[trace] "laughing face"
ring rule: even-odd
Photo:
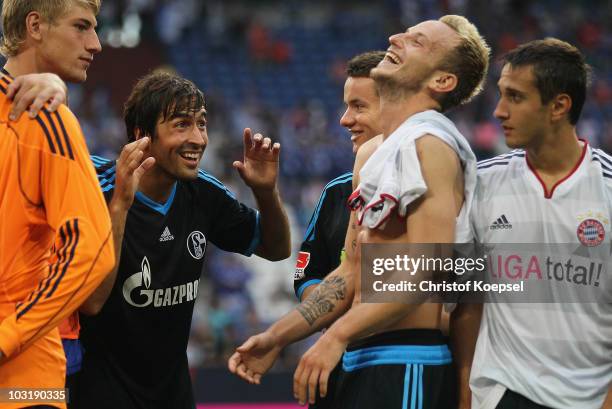
[[[409,28],[405,32],[396,34],[389,38],[390,45],[384,59],[372,70],[371,75],[383,89],[385,84],[411,91],[417,91],[421,89],[429,78],[433,75],[448,51],[452,49],[459,40],[457,33],[447,25],[439,21],[426,21]]]
[[[206,114],[206,110],[202,109],[196,113],[178,112],[165,120],[159,120],[156,126],[156,131],[150,147],[150,154],[156,159],[155,166],[174,179],[183,180],[192,180],[196,178],[198,173],[198,166],[208,142]]]
[[[379,117],[380,111],[378,94],[376,90],[374,81],[370,78],[366,77],[350,77],[345,81],[344,92],[344,102],[347,108],[340,120],[341,125],[347,128],[351,134],[351,140],[353,144],[353,153],[356,153],[360,146],[367,141],[382,132],[379,123]]]

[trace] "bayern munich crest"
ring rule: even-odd
[[[577,231],[577,236],[580,242],[584,245],[590,247],[596,246],[602,243],[604,239],[605,235],[605,230],[601,222],[597,220],[593,219],[586,219],[579,224]]]

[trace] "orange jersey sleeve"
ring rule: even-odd
[[[16,122],[8,122],[7,118],[11,103],[2,92],[11,79],[7,76],[0,78],[0,348],[8,358],[18,353],[54,328],[85,301],[114,266],[115,260],[109,214],[78,122],[70,110],[62,105],[55,114],[44,110],[33,120],[24,115]]]

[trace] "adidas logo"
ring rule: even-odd
[[[512,229],[512,225],[508,220],[505,215],[502,214],[502,215],[490,225],[490,230],[508,229]]]
[[[169,228],[166,226],[162,234],[159,239],[160,242],[164,242],[174,240],[174,236],[170,233]]]

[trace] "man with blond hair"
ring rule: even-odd
[[[115,261],[109,214],[99,187],[82,132],[76,119],[66,106],[60,106],[56,113],[45,107],[36,115],[36,106],[30,107],[30,116],[8,117],[15,106],[7,96],[7,88],[11,88],[15,77],[33,73],[50,72],[67,81],[83,82],[93,57],[101,48],[95,30],[99,1],[27,1],[5,0],[2,6],[4,34],[1,51],[8,58],[0,77],[0,222],[2,228],[0,232],[0,388],[51,388],[64,389],[65,359],[57,328],[58,324],[78,307],[95,289],[112,268]],[[50,403],[46,407],[65,408],[63,390],[37,399]],[[22,401],[25,396],[14,395],[10,403],[0,403],[1,408],[28,407],[27,402],[34,404],[37,400]],[[40,98],[34,100],[37,104],[48,100],[49,94],[37,89],[32,89]]]
[[[230,370],[250,382],[257,383],[284,346],[306,336],[336,320],[301,360],[294,377],[294,393],[300,402],[314,402],[317,391],[325,397],[329,374],[341,357],[343,363],[331,408],[417,407],[446,409],[456,407],[456,386],[450,351],[440,330],[441,305],[413,300],[411,304],[396,302],[362,303],[359,248],[366,243],[449,243],[471,241],[467,210],[470,206],[476,181],[475,158],[467,142],[450,120],[440,113],[467,102],[480,91],[488,68],[489,49],[475,27],[462,16],[445,16],[436,21],[425,21],[389,38],[390,46],[385,58],[371,74],[379,89],[383,142],[380,147],[368,142],[358,151],[354,173],[354,191],[351,200],[353,210],[345,242],[346,258],[298,307],[264,332],[247,340],[229,360]],[[460,368],[469,367],[471,357],[457,356]]]
[[[96,19],[101,4],[100,0],[32,0],[28,1],[16,0],[4,0],[2,7],[3,35],[0,50],[8,60],[5,67],[12,76],[35,72],[49,72],[57,74],[66,82],[84,82],[87,77],[87,69],[91,63],[94,55],[101,51],[101,46],[95,30],[97,24]]]

